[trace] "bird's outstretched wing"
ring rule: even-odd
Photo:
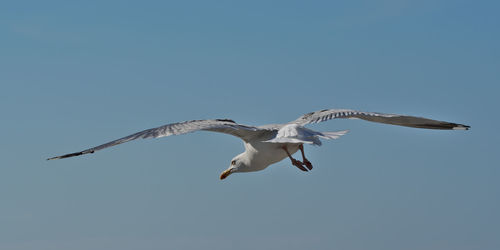
[[[228,119],[216,119],[214,120],[195,120],[169,124],[159,127],[145,130],[119,139],[91,148],[82,151],[49,158],[48,160],[59,159],[82,155],[84,154],[93,153],[96,151],[123,143],[140,138],[144,139],[149,138],[156,138],[174,135],[178,135],[198,131],[200,130],[224,133],[236,136],[246,141],[251,140],[251,138],[273,131],[260,128],[240,124]]]
[[[470,128],[469,126],[465,125],[441,121],[418,117],[394,114],[389,114],[370,112],[365,112],[346,109],[327,109],[325,110],[308,113],[291,122],[296,124],[303,125],[313,123],[317,123],[333,119],[340,118],[361,119],[373,122],[383,123],[417,128],[451,130],[466,130]]]

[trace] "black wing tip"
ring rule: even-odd
[[[444,123],[440,124],[417,124],[412,127],[427,129],[446,130],[469,130],[470,128],[470,126],[461,124],[449,123]]]
[[[53,157],[46,159],[47,160],[52,160],[61,159],[77,156],[90,153],[94,153],[94,151],[82,151],[80,152],[72,153],[64,155]]]
[[[469,130],[470,128],[470,126],[461,124],[457,124],[454,128],[453,126],[453,130]]]

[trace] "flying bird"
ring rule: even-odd
[[[224,179],[233,173],[259,171],[286,158],[290,159],[292,165],[306,172],[313,169],[312,163],[305,157],[303,144],[308,144],[320,146],[322,144],[320,139],[336,139],[348,132],[348,130],[329,132],[319,132],[306,128],[305,125],[339,118],[360,119],[368,121],[416,128],[450,130],[468,130],[470,126],[412,116],[358,111],[347,109],[326,109],[305,114],[293,121],[283,124],[272,124],[260,126],[252,126],[239,124],[229,119],[195,120],[169,124],[155,128],[149,129],[82,151],[49,158],[48,160],[67,158],[87,154],[136,139],[156,138],[184,134],[201,130],[230,134],[243,140],[245,148],[244,152],[236,156],[231,160],[229,168],[221,173],[220,180]],[[301,151],[302,161],[296,159],[291,156],[299,150]]]

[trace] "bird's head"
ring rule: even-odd
[[[231,161],[229,168],[222,172],[220,176],[221,181],[222,180],[226,178],[231,174],[237,172],[244,172],[244,168],[246,167],[246,164],[244,160],[243,153],[233,158]]]

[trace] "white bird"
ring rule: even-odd
[[[316,123],[338,118],[361,119],[369,121],[417,128],[451,130],[469,130],[469,126],[465,125],[411,116],[370,112],[364,112],[346,109],[326,109],[319,111],[308,113],[291,122],[284,124],[272,124],[260,126],[251,126],[239,124],[230,119],[197,120],[168,124],[160,127],[149,129],[82,151],[49,158],[49,160],[66,158],[91,153],[109,147],[140,138],[155,138],[188,133],[201,130],[224,133],[236,136],[244,141],[245,151],[232,159],[229,168],[221,173],[220,179],[224,179],[232,173],[260,171],[288,157],[294,166],[303,171],[312,170],[312,164],[304,155],[303,144],[321,145],[320,139],[336,139],[348,132],[347,130],[332,132],[319,132],[303,127],[307,124]],[[302,156],[302,161],[296,160],[291,156],[300,149]]]

